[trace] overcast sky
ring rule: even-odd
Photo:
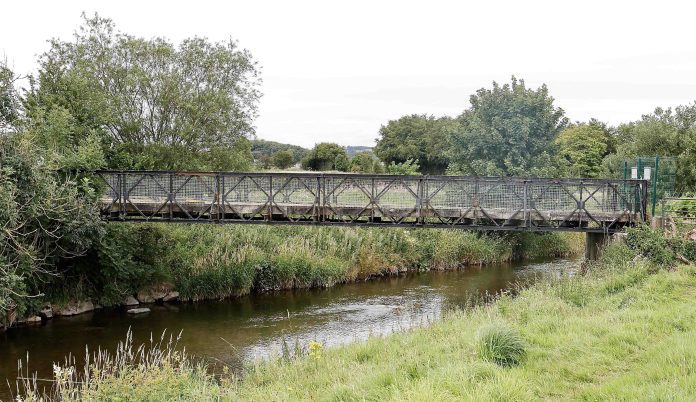
[[[68,39],[79,24],[82,11],[112,18],[120,30],[144,37],[163,36],[177,42],[192,35],[205,36],[215,41],[233,38],[250,51],[262,67],[263,94],[257,126],[257,137],[308,146],[328,140],[345,145],[373,145],[381,124],[406,114],[456,115],[469,106],[469,97],[477,88],[490,87],[491,81],[506,82],[513,75],[525,79],[529,87],[547,83],[552,95],[573,121],[594,118],[614,124],[637,119],[657,106],[673,106],[696,101],[696,45],[694,23],[696,7],[687,2],[591,1],[426,1],[418,2],[392,1],[219,1],[46,1],[18,0],[3,3],[0,27],[0,51],[18,73],[32,73],[37,69],[36,56],[47,49],[46,40],[52,37]]]

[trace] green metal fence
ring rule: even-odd
[[[654,217],[659,200],[674,195],[676,178],[677,162],[675,158],[669,157],[653,156],[655,157],[639,157],[625,160],[623,168],[623,179],[635,179],[646,180],[649,182],[648,195],[649,209]]]

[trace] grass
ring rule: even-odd
[[[526,348],[525,341],[515,329],[501,323],[494,323],[484,327],[479,331],[478,338],[478,347],[479,355],[483,360],[493,362],[501,366],[514,366],[520,364],[526,353]]]
[[[198,400],[534,400],[542,399],[585,400],[695,400],[696,394],[696,266],[661,267],[632,253],[626,245],[613,245],[607,252],[604,259],[582,274],[549,280],[519,291],[515,298],[505,294],[491,304],[453,312],[433,325],[345,346],[321,350],[319,359],[316,355],[258,363],[250,367],[244,378],[228,377],[221,382],[189,371],[164,373],[155,370],[156,377],[167,383],[167,390],[152,384],[147,375],[124,378],[112,375],[101,385],[96,382],[87,399],[126,399],[134,389],[147,400],[167,400],[183,394]],[[506,361],[513,355],[516,364],[501,364],[480,348],[487,343]]]
[[[332,286],[337,283],[353,282],[400,272],[456,269],[469,265],[483,265],[516,259],[567,256],[579,253],[584,243],[581,236],[569,234],[485,234],[458,230],[426,229],[413,230],[378,228],[281,227],[238,225],[223,226],[155,224],[114,224],[107,225],[107,233],[99,250],[99,271],[88,276],[92,279],[100,275],[104,288],[94,291],[102,305],[120,301],[128,293],[133,293],[156,282],[172,282],[184,300],[216,299],[259,291]]]

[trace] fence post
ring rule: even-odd
[[[272,221],[273,203],[274,198],[273,189],[273,177],[270,173],[268,176],[269,180],[268,204],[268,217],[267,219],[269,222]]]
[[[525,179],[523,182],[523,215],[524,227],[529,227],[530,222],[528,222],[529,217],[528,206],[528,180]]]
[[[220,199],[221,213],[221,221],[225,221],[226,207],[226,201],[225,180],[225,175],[221,173],[220,174],[220,191],[221,195]]]
[[[118,209],[119,219],[122,219],[121,220],[125,219],[124,214],[124,201],[125,203],[123,196],[123,174],[121,173],[117,173],[118,199]]]
[[[316,179],[316,191],[314,205],[314,214],[313,218],[314,222],[319,222],[321,218],[320,219],[321,194],[322,189],[321,182],[321,176],[317,176]]]
[[[651,216],[655,216],[656,203],[657,193],[657,181],[659,169],[659,156],[655,156],[655,172],[653,173],[652,180],[652,203]]]
[[[173,218],[173,201],[174,197],[173,190],[173,174],[169,172],[168,177],[169,175],[169,181],[168,185],[169,185],[168,193],[169,219],[172,220]]]
[[[417,221],[416,219],[417,224],[423,224],[422,210],[423,188],[424,183],[423,182],[424,179],[422,177],[418,179],[417,190]]]

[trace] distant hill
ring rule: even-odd
[[[272,141],[257,139],[252,141],[252,154],[255,160],[259,160],[270,157],[277,152],[281,151],[290,150],[293,154],[293,163],[298,163],[306,154],[309,150],[300,146]]]
[[[349,158],[351,158],[357,154],[362,152],[371,151],[373,150],[373,147],[365,146],[346,146],[344,147]]]

